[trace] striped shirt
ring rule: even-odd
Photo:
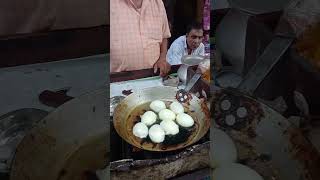
[[[165,8],[162,0],[144,0],[140,9],[136,8],[132,0],[111,0],[110,5],[110,72],[116,72],[136,70],[152,68],[154,64],[160,57],[160,46],[163,39],[171,37]]]

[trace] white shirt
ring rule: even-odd
[[[181,64],[181,58],[186,55],[188,55],[187,44],[186,40],[186,36],[184,35],[185,36],[181,36],[174,41],[171,45],[167,53],[167,60],[170,65],[174,65]],[[191,55],[199,55],[204,56],[205,54],[205,48],[203,43],[200,43],[199,47],[191,52]]]

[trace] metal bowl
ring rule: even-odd
[[[182,64],[190,66],[200,65],[198,64],[202,62],[205,60],[205,56],[195,55],[187,55],[183,56],[181,60]]]
[[[182,57],[181,61],[182,63],[177,73],[178,73],[179,80],[184,84],[182,85],[186,85],[188,75],[188,71],[189,67],[198,65],[206,60],[206,58],[205,56],[195,55],[186,55]]]

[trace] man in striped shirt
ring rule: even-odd
[[[110,5],[110,72],[116,72],[138,70],[143,69],[154,68],[155,72],[160,68],[160,75],[164,76],[170,71],[170,64],[168,64],[166,59],[168,39],[171,35],[169,28],[168,21],[165,8],[162,0],[111,0]]]

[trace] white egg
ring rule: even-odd
[[[150,126],[155,123],[157,119],[157,115],[152,111],[148,111],[144,113],[141,117],[141,122],[145,124],[146,126]]]
[[[149,136],[152,142],[156,143],[160,143],[164,141],[165,137],[165,132],[161,126],[157,124],[153,125],[149,130]]]
[[[210,145],[211,153],[210,151],[211,162],[211,166],[214,168],[222,166],[222,165],[232,163],[237,161],[237,150],[235,144],[228,134],[221,130],[216,128],[211,128],[210,135],[211,142]]]
[[[184,109],[183,105],[178,102],[172,102],[170,105],[170,110],[171,110],[176,114],[184,113]]]
[[[138,137],[140,138],[144,138],[148,136],[148,128],[144,123],[140,122],[136,124],[135,124],[133,128],[133,134]]]
[[[152,101],[149,107],[154,111],[158,113],[162,110],[167,108],[166,107],[166,106],[164,102],[160,100],[155,100],[153,101]]]
[[[176,119],[178,124],[182,126],[183,127],[190,127],[194,125],[194,121],[192,117],[189,115],[185,113],[182,113],[178,114]]]
[[[163,120],[160,124],[160,125],[164,130],[166,135],[175,135],[179,133],[179,127],[174,121],[170,120]]]
[[[176,114],[172,111],[168,109],[164,109],[160,111],[159,114],[159,118],[162,120],[173,120],[171,121],[175,120],[176,116]]]
[[[213,175],[212,176],[213,180],[263,180],[263,178],[255,171],[248,167],[241,164],[232,163],[218,168],[213,171]]]

